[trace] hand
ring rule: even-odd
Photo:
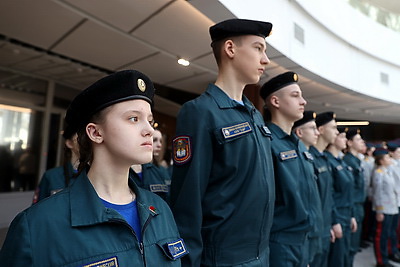
[[[330,242],[333,243],[335,242],[336,238],[335,233],[333,229],[330,229]]]
[[[351,232],[353,232],[353,233],[357,231],[357,222],[355,218],[353,216],[351,219]]]
[[[384,214],[382,213],[376,213],[376,218],[377,222],[382,222],[384,219]]]
[[[339,223],[332,226],[333,233],[334,231],[335,238],[342,238],[343,234],[341,225]]]

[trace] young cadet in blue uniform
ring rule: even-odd
[[[181,266],[179,258],[187,253],[168,206],[160,197],[136,186],[128,176],[129,169],[132,164],[139,164],[152,161],[152,117],[151,107],[154,91],[153,83],[142,73],[132,70],[127,70],[114,73],[98,81],[79,94],[72,102],[67,111],[66,116],[67,127],[72,127],[78,134],[80,164],[78,169],[81,173],[70,187],[36,204],[19,214],[12,222],[0,255],[1,265],[10,267],[25,266],[42,267],[59,266],[70,267],[75,266]]]
[[[346,132],[347,144],[347,152],[343,158],[347,165],[351,167],[354,180],[353,202],[354,202],[353,208],[354,214],[353,214],[357,222],[357,231],[351,234],[350,260],[353,262],[355,254],[357,253],[360,248],[361,242],[361,238],[362,224],[364,216],[365,189],[364,180],[364,175],[363,170],[361,165],[361,161],[358,157],[359,154],[365,146],[365,143],[360,134],[359,129],[350,129]]]
[[[324,151],[330,143],[333,143],[338,133],[336,125],[335,116],[334,112],[325,112],[317,115],[315,121],[319,134],[316,144],[309,149],[314,159],[313,163],[317,178],[318,176],[317,182],[319,193],[321,200],[323,223],[321,241],[321,251],[310,264],[310,267],[328,267],[328,256],[331,242],[334,242],[336,237],[333,228],[340,227],[340,224],[335,226],[332,225],[332,218],[334,210],[333,192],[332,171]]]
[[[328,266],[335,267],[339,266],[346,267],[351,267],[352,263],[350,260],[350,235],[357,230],[357,223],[353,215],[353,197],[354,179],[350,168],[340,157],[340,152],[346,148],[346,134],[343,128],[340,128],[337,136],[334,142],[330,144],[325,152],[332,170],[333,180],[335,211],[333,219],[334,230],[336,237],[335,243],[331,245],[328,262]]]
[[[310,232],[309,237],[309,263],[313,262],[317,255],[321,254],[323,227],[323,219],[321,202],[321,198],[317,186],[310,188],[315,190],[311,193],[317,196],[315,200],[316,201],[313,206],[315,211],[309,214],[314,216],[313,220],[315,220],[315,225],[314,229]],[[316,113],[313,111],[304,111],[303,118],[295,122],[293,126],[293,131],[296,135],[303,143],[307,149],[309,153],[311,146],[315,145],[318,139],[319,133],[315,123]],[[316,185],[318,185],[318,177],[314,167],[315,178],[316,180]],[[312,159],[313,167],[314,165],[314,158],[310,152]]]
[[[298,77],[295,72],[287,72],[273,78],[262,86],[260,93],[271,115],[271,122],[266,124],[271,131],[273,139],[272,144],[272,153],[274,165],[274,172],[276,187],[276,196],[274,218],[270,238],[270,266],[296,266],[303,267],[308,265],[310,261],[309,248],[309,234],[317,229],[316,212],[319,200],[311,156],[304,145],[291,131],[294,122],[302,118],[306,102],[302,96],[302,91],[297,83]]]
[[[181,234],[187,244],[190,254],[183,259],[183,266],[268,266],[269,256],[269,234],[272,221],[274,194],[274,185],[270,144],[271,138],[269,130],[265,125],[261,114],[243,94],[244,87],[248,84],[254,84],[258,82],[269,60],[266,54],[266,46],[265,37],[269,35],[272,25],[266,22],[237,19],[230,19],[210,27],[213,51],[219,68],[218,76],[215,84],[210,84],[205,92],[194,100],[184,104],[177,118],[176,136],[173,142],[173,155],[174,163],[171,188],[171,205]]]
[[[79,162],[79,149],[77,141],[77,137],[76,133],[72,132],[68,129],[64,129],[63,136],[65,140],[64,153],[64,165],[48,170],[44,173],[36,190],[33,199],[32,204],[34,204],[41,200],[54,194],[58,192],[72,184],[75,180],[78,166]]]

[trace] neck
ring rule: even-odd
[[[339,155],[340,150],[336,147],[337,146],[332,145],[330,146],[329,146],[328,150],[334,157],[338,157]]]
[[[129,168],[114,167],[111,165],[104,164],[104,162],[99,163],[94,160],[91,165],[90,169],[87,175],[99,197],[111,203],[118,204],[127,204],[131,202],[136,197],[131,191],[128,184],[129,174]]]
[[[236,100],[237,101],[242,101],[243,91],[246,84],[236,79],[237,75],[232,71],[220,71],[216,80],[215,85],[217,86],[223,91],[232,99]]]
[[[351,148],[349,148],[349,152],[356,157],[358,157],[358,152],[355,150]]]
[[[291,135],[291,132],[293,125],[294,122],[287,120],[281,117],[276,115],[276,114],[271,113],[272,115],[271,122],[279,126],[283,131],[289,135]]]
[[[328,143],[324,140],[322,139],[324,138],[318,138],[316,145],[314,147],[321,153],[325,150],[328,145]]]

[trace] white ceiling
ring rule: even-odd
[[[36,93],[28,100],[42,106],[46,84],[40,80],[53,80],[62,86],[57,86],[56,95],[70,99],[74,96],[66,92],[66,87],[82,90],[96,80],[113,71],[130,68],[138,69],[145,73],[157,84],[196,94],[202,93],[208,83],[215,81],[217,68],[211,53],[208,29],[215,22],[232,16],[217,0],[111,0],[0,0],[0,34],[5,38],[0,38],[0,99],[4,101],[12,96],[28,91]],[[336,112],[339,118],[378,121],[376,122],[399,123],[400,106],[392,103],[375,99],[350,91],[317,76],[291,61],[272,47],[268,47],[268,55],[272,61],[262,78],[261,83],[288,69],[300,73],[300,83],[308,103],[307,108],[318,112],[332,110]],[[157,95],[156,110],[174,116],[179,109],[180,105]],[[177,64],[177,57],[183,57],[191,61],[190,67],[184,67]]]

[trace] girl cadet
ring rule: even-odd
[[[48,170],[44,173],[36,190],[33,199],[33,204],[60,191],[74,182],[76,177],[77,170],[79,163],[79,147],[77,141],[77,134],[69,130],[71,129],[64,129],[63,136],[65,140],[64,151],[64,165]]]
[[[74,184],[68,188],[40,202],[17,215],[11,225],[3,247],[0,253],[0,262],[2,266],[62,266],[66,267],[87,266],[180,266],[179,258],[188,253],[182,240],[179,236],[177,228],[167,204],[157,196],[136,186],[128,177],[129,169],[132,164],[142,164],[152,160],[152,136],[153,132],[151,106],[155,88],[147,76],[137,71],[129,70],[115,73],[104,78],[95,83],[78,95],[72,102],[67,111],[66,118],[67,125],[78,132],[80,163],[78,170],[80,174]]]

